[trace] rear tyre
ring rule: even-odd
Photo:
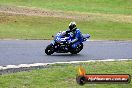
[[[54,48],[53,44],[51,44],[47,46],[45,50],[45,53],[48,55],[50,55],[54,53]]]
[[[78,44],[76,48],[71,50],[70,53],[72,54],[76,54],[80,52],[83,48],[83,43],[79,43],[81,44]]]

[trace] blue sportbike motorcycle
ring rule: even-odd
[[[54,39],[51,44],[50,44],[46,47],[45,52],[47,55],[50,55],[54,53],[54,52],[59,53],[66,53],[70,52],[72,54],[76,54],[80,52],[83,48],[83,42],[84,42],[91,36],[88,34],[82,34],[82,42],[75,43],[77,44],[75,48],[71,48],[73,47],[68,43],[72,40],[72,34],[69,33],[68,36],[63,36],[64,32],[60,32],[58,33],[54,36],[52,36]]]

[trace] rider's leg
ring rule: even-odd
[[[73,46],[71,46],[74,50],[80,42],[77,42],[71,45]]]

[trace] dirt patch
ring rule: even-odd
[[[12,22],[10,23],[14,22],[18,22],[16,20],[11,17],[15,15],[11,13],[0,13],[0,24],[8,23]]]
[[[10,13],[15,14],[20,14],[32,16],[38,16],[53,17],[67,18],[78,19],[82,19],[80,20],[85,19],[87,18],[88,20],[89,15],[84,15],[86,14],[83,15],[82,13],[82,15],[74,13],[69,13],[71,12],[67,13],[62,11],[56,11],[46,10],[33,8],[21,7],[7,6],[0,6],[0,12]]]
[[[75,12],[66,11],[68,12],[61,11],[47,10],[35,8],[23,7],[7,6],[0,6],[0,12],[15,14],[19,14],[31,16],[38,16],[49,17],[53,17],[68,18],[80,20],[88,20],[86,21],[91,20],[96,20],[101,19],[110,21],[119,22],[132,23],[132,15],[125,15],[115,14],[111,14],[95,13]]]

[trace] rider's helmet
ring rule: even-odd
[[[70,22],[69,27],[70,31],[74,31],[76,28],[76,22]]]

